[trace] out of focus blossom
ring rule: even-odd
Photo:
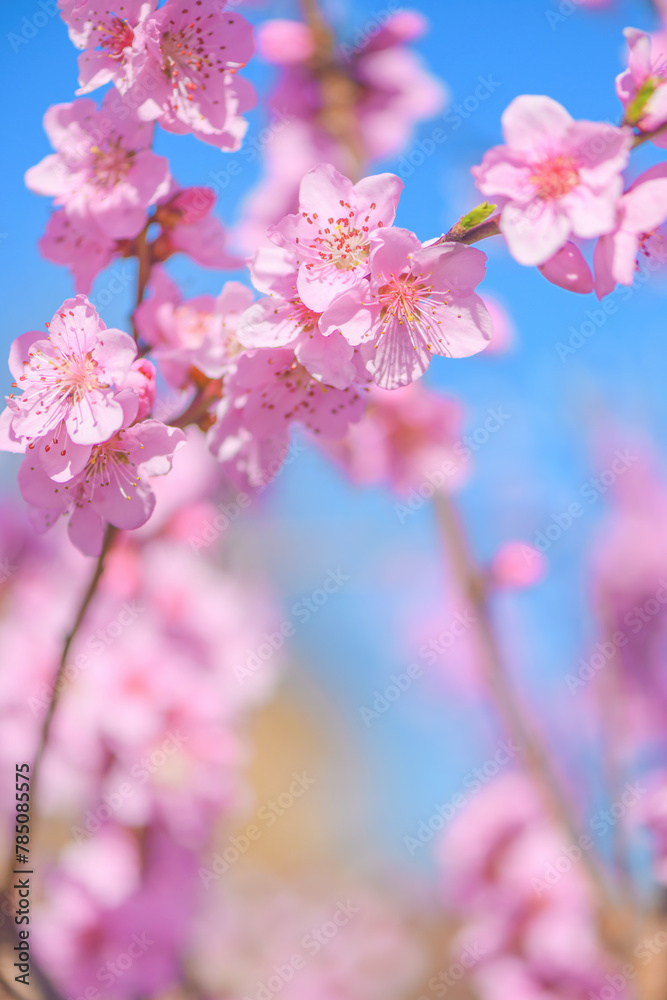
[[[594,261],[596,293],[600,299],[612,291],[618,282],[625,285],[633,284],[638,267],[639,258],[655,258],[662,265],[667,264],[667,245],[664,232],[660,228],[667,218],[667,164],[658,164],[643,173],[619,200],[617,226],[613,232],[600,238],[596,246]]]
[[[628,68],[616,78],[616,90],[625,110],[625,123],[638,127],[643,131],[651,131],[667,123],[667,31],[662,31],[652,35],[634,28],[626,28],[624,32],[628,45]],[[652,138],[655,145],[663,148],[667,147],[667,134],[663,133]]]
[[[98,230],[109,239],[135,238],[145,225],[148,207],[156,203],[170,188],[169,162],[151,151],[153,126],[117,112],[108,96],[100,111],[91,99],[84,98],[69,104],[54,105],[47,111],[44,121],[45,129],[56,152],[26,172],[26,183],[30,189],[40,194],[53,196],[80,230],[92,221],[93,236]]]
[[[481,165],[472,169],[479,190],[502,207],[500,226],[511,253],[520,264],[543,265],[574,235],[587,239],[610,232],[615,226],[616,203],[622,192],[622,170],[627,164],[632,141],[632,131],[601,123],[574,120],[562,106],[549,97],[526,95],[515,98],[501,117],[506,145],[494,147],[485,154]]]
[[[572,241],[568,241],[555,254],[544,263],[539,266],[539,270],[548,281],[566,290],[582,294],[589,294],[593,289],[593,278],[590,268],[578,247]],[[601,240],[607,239],[602,236]]]

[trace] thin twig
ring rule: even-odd
[[[579,844],[579,831],[568,802],[552,769],[547,753],[535,731],[526,718],[506,670],[488,606],[488,598],[484,576],[478,570],[474,562],[461,521],[451,499],[445,493],[437,495],[437,510],[442,533],[450,553],[455,574],[463,591],[477,615],[479,632],[482,648],[482,659],[489,688],[510,735],[523,749],[527,766],[552,816],[567,832],[573,843]],[[587,851],[582,851],[582,859],[594,887],[604,908],[614,906],[605,875]]]

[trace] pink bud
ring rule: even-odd
[[[521,588],[533,585],[542,579],[546,571],[546,561],[542,553],[529,544],[519,541],[510,541],[501,546],[490,564],[490,577],[492,584],[498,587]]]
[[[276,19],[264,22],[257,30],[257,50],[261,57],[268,62],[283,65],[295,64],[306,61],[314,54],[315,46],[311,30],[306,25],[299,21]]]
[[[154,404],[156,395],[156,369],[148,359],[144,358],[133,362],[122,388],[131,388],[138,394],[139,404],[136,420],[142,420],[150,413]]]
[[[558,286],[576,293],[589,294],[593,289],[593,279],[591,271],[579,248],[569,240],[556,254],[539,267],[540,271],[547,280]]]

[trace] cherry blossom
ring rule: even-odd
[[[89,446],[100,443],[120,429],[123,422],[123,408],[115,398],[115,389],[123,383],[136,356],[136,345],[129,335],[119,330],[107,328],[84,295],[65,301],[48,326],[48,338],[43,338],[36,332],[27,332],[12,344],[9,362],[16,387],[23,390],[22,396],[7,399],[13,436],[27,443],[50,434],[62,427],[75,445]]]
[[[161,230],[154,243],[153,252],[155,261],[164,261],[174,253],[183,252],[201,266],[223,270],[239,268],[243,262],[227,249],[227,234],[219,219],[211,213],[215,202],[214,192],[207,188],[192,188],[180,189],[174,182],[156,210],[154,221],[160,224]]]
[[[616,204],[622,192],[621,172],[626,165],[633,139],[631,131],[602,123],[574,120],[560,104],[548,97],[525,95],[515,99],[503,113],[502,122],[506,145],[494,147],[485,154],[482,164],[471,169],[479,190],[502,206],[500,228],[515,259],[523,265],[544,265],[566,242],[571,234],[587,239],[611,232],[615,226]]]
[[[340,295],[323,314],[320,325],[322,332],[329,337],[339,329],[350,344],[363,345],[362,354],[376,383],[387,390],[410,383],[426,371],[434,354],[450,357],[465,357],[483,350],[492,335],[491,322],[483,300],[473,291],[484,276],[486,255],[477,249],[458,243],[441,243],[423,248],[416,236],[407,230],[393,228],[372,235],[369,263],[371,279]]]
[[[138,114],[145,120],[158,120],[164,129],[182,134],[190,132],[207,142],[225,149],[237,150],[248,126],[241,115],[253,106],[255,97],[253,87],[236,73],[249,61],[253,51],[252,27],[242,16],[226,8],[223,0],[209,11],[202,4],[202,0],[169,0],[151,15],[143,25],[145,59],[134,87],[127,96],[150,94],[138,107]]]
[[[294,349],[297,360],[318,380],[334,387],[344,389],[359,377],[359,365],[354,349],[341,335],[327,338],[319,330],[320,313],[310,310],[300,298],[297,287],[298,272],[297,259],[290,251],[274,247],[258,250],[249,266],[254,286],[268,295],[251,306],[241,317],[238,326],[238,338],[245,348],[269,348],[290,346]]]
[[[84,98],[69,104],[54,105],[47,111],[44,121],[45,129],[56,151],[26,172],[26,184],[37,193],[55,197],[57,205],[63,205],[68,217],[87,232],[88,225],[111,239],[135,238],[146,223],[147,209],[158,201],[169,189],[170,181],[168,161],[150,151],[153,126],[118,113],[108,94],[100,111],[90,99]]]
[[[62,15],[68,26],[71,39],[80,48],[85,50],[79,58],[79,93],[87,93],[110,82],[114,83],[120,94],[125,93],[135,82],[137,73],[145,58],[145,40],[142,29],[147,18],[156,8],[158,0],[121,0],[109,8],[102,6],[94,7],[89,3],[77,3],[68,11],[63,10]]]
[[[94,280],[98,274],[108,266],[117,254],[116,241],[102,233],[90,220],[80,220],[69,217],[65,209],[58,209],[50,215],[45,232],[38,244],[42,256],[49,261],[69,267],[74,279],[74,286],[77,293],[89,294]]]
[[[590,268],[578,247],[572,241],[567,241],[560,250],[539,267],[540,272],[547,280],[556,285],[570,291],[582,294],[590,293],[593,289],[593,278]]]
[[[625,110],[625,123],[638,126],[642,131],[652,131],[667,122],[667,32],[663,31],[652,36],[635,28],[626,28],[624,32],[629,49],[628,68],[616,78],[616,90]],[[663,133],[652,138],[655,145],[663,148],[667,148],[667,134]]]
[[[244,311],[253,301],[252,290],[238,282],[227,282],[218,297],[202,296],[186,301],[182,300],[178,288],[161,269],[157,269],[152,280],[153,295],[142,302],[135,312],[135,320],[142,336],[153,349],[152,354],[166,380],[176,388],[187,388],[194,369],[210,378],[220,378],[242,346],[236,339],[236,327]]]
[[[293,350],[286,348],[247,351],[238,356],[235,370],[225,380],[224,395],[216,411],[216,421],[208,433],[209,446],[234,481],[245,487],[255,488],[266,484],[275,476],[287,454],[290,425],[295,422],[302,424],[312,433],[323,438],[343,437],[350,423],[361,418],[367,402],[354,386],[340,389],[320,384],[296,359]]]
[[[19,471],[19,485],[24,499],[36,509],[35,523],[45,531],[63,514],[69,515],[68,528],[71,541],[86,555],[99,555],[102,546],[105,524],[127,529],[139,527],[147,521],[155,505],[155,497],[148,478],[169,473],[174,452],[186,441],[182,430],[167,426],[156,420],[146,420],[130,426],[124,426],[105,441],[93,447],[85,467],[67,482],[56,482],[47,475],[37,455],[28,455]],[[126,413],[136,414],[136,400],[134,406],[126,404]]]
[[[383,174],[366,177],[355,185],[329,164],[320,164],[307,172],[301,183],[299,195],[299,212],[284,218],[276,225],[269,228],[269,236],[277,245],[291,250],[298,259],[297,289],[301,298],[310,309],[322,312],[342,292],[354,286],[367,274],[371,233],[378,228],[392,225],[403,183],[396,175]]]
[[[667,219],[667,164],[658,164],[643,173],[618,201],[618,221],[615,231],[599,238],[594,256],[596,293],[600,299],[613,290],[617,282],[629,286],[634,280],[640,255],[646,257],[656,256],[663,264],[667,261],[667,246],[664,235],[659,232],[659,228]]]

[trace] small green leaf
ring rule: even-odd
[[[485,221],[493,212],[496,208],[496,205],[485,201],[473,209],[468,213],[461,217],[458,224],[465,230],[475,227]]]

